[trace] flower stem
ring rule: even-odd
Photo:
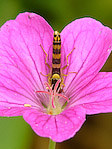
[[[56,145],[56,142],[55,142],[50,139],[49,142],[49,149],[55,149]]]

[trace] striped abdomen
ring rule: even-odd
[[[60,75],[60,71],[61,61],[61,42],[60,33],[57,31],[54,32],[53,44],[53,48],[52,63],[52,75],[55,74],[55,73]]]
[[[61,40],[60,33],[57,31],[54,32],[53,44],[53,48],[52,63],[52,83],[54,86],[58,79],[59,81],[60,78],[60,74],[61,76],[60,72],[61,62]]]

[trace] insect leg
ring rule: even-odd
[[[77,72],[68,72],[68,74],[62,74],[62,76],[67,76],[71,73],[76,73],[77,75]]]
[[[61,75],[62,81],[60,86],[63,86],[61,85],[65,86],[66,85],[62,82],[64,82],[64,78],[62,77],[67,76],[71,73],[76,73],[77,75],[77,72],[68,72],[68,74],[64,74],[62,73],[64,69],[68,67],[69,65],[68,58],[71,53],[72,53],[75,48],[73,48],[70,53],[66,56],[67,64],[68,65],[66,65],[62,68],[61,69]]]
[[[62,68],[61,69],[63,70],[69,66],[68,59],[69,55],[72,53],[75,48],[73,48],[70,53],[66,56],[67,64],[68,65],[66,65]]]
[[[63,82],[64,82],[64,78],[62,77],[67,76],[71,73],[76,73],[77,75],[77,72],[68,72],[68,74],[63,74],[62,72],[61,77],[60,89],[61,88],[63,88],[65,85]],[[63,86],[63,87],[62,87],[62,86]]]
[[[40,73],[41,75],[45,77],[48,77],[49,75],[50,74],[44,75],[41,71]]]
[[[40,46],[42,49],[46,56],[45,61],[46,66],[47,65],[50,70],[51,68],[51,66],[47,63],[47,59],[48,55],[45,51],[41,44],[40,45]]]
[[[46,66],[47,65],[50,70],[52,69],[48,63],[47,64],[47,59],[48,55],[45,51],[41,44],[40,45],[40,46],[45,54],[46,55],[45,62]],[[45,77],[48,77],[49,75],[50,74],[44,75],[41,71],[40,73],[41,75]]]

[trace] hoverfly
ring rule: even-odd
[[[57,90],[60,94],[63,90],[64,85],[65,87],[64,80],[64,76],[68,76],[68,74],[73,73],[77,73],[75,72],[70,72],[67,74],[63,74],[63,70],[69,66],[68,59],[69,55],[72,53],[75,48],[66,56],[67,64],[66,66],[65,64],[65,66],[61,68],[61,37],[59,32],[58,31],[54,31],[53,41],[53,45],[52,60],[52,67],[47,63],[47,59],[48,55],[43,48],[42,45],[40,45],[46,56],[45,61],[45,63],[48,67],[50,71],[47,75],[43,75],[41,72],[42,75],[48,77],[48,82],[50,86],[52,89],[53,90],[55,85],[58,80],[60,80],[59,86],[58,86]]]

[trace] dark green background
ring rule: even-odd
[[[38,13],[39,14],[45,18],[53,28],[55,30],[61,31],[67,24],[76,19],[81,17],[85,17],[87,16],[92,17],[100,21],[105,25],[110,26],[108,27],[112,28],[112,1],[110,0],[28,0],[0,0],[0,26],[4,24],[6,20],[14,19],[19,13],[27,11],[34,12]],[[57,149],[69,149],[67,148],[74,149],[111,149],[112,147],[112,114],[99,114],[101,115],[88,116],[86,121],[83,126],[77,134],[72,139],[65,141],[67,142],[59,143],[57,145]],[[12,118],[0,118],[0,149],[47,149],[48,147],[48,139],[39,137],[33,132],[28,124],[24,121],[22,117],[14,117]],[[106,64],[103,68],[102,71],[112,71],[112,56],[110,56],[110,57]]]

